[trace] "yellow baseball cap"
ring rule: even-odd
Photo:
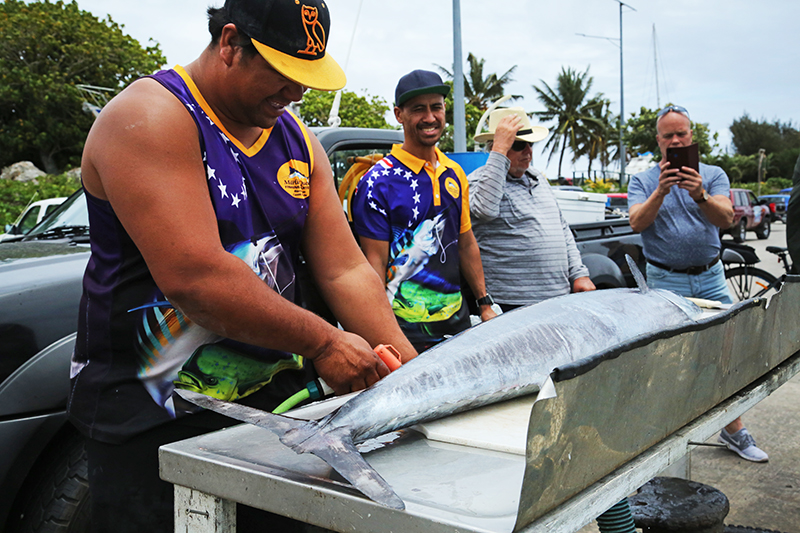
[[[330,20],[327,5],[321,0],[226,0],[224,8],[229,18],[238,28],[249,36],[260,55],[285,77],[308,88],[331,91],[340,89],[346,85],[346,77],[342,69],[326,51],[329,34]]]

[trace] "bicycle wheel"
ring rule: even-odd
[[[740,301],[745,300],[750,298],[770,296],[779,290],[781,285],[780,280],[770,273],[760,269],[749,266],[740,266],[726,269],[725,274],[728,286],[735,301]]]

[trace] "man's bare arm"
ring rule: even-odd
[[[706,201],[697,203],[703,213],[712,224],[721,228],[728,228],[732,224],[734,215],[733,207],[730,198],[723,195],[715,195],[709,197]],[[691,168],[687,167],[682,167],[680,171],[675,175],[681,179],[677,186],[687,191],[692,199],[696,201],[701,199],[703,194],[703,185],[702,178],[698,172]]]
[[[460,234],[458,242],[459,254],[460,270],[470,287],[475,297],[480,298],[487,294],[479,248],[477,242],[471,229]],[[496,314],[490,305],[480,305],[480,315],[483,322],[496,316]]]
[[[360,238],[361,248],[368,262],[378,275],[383,282],[386,277],[386,272],[388,264],[389,246],[388,241],[377,240],[361,236]]]
[[[85,185],[90,194],[110,201],[119,219],[143,256],[156,283],[171,303],[194,322],[222,336],[252,344],[300,354],[313,360],[341,358],[343,353],[351,353],[355,363],[337,365],[337,373],[321,374],[338,393],[360,388],[377,380],[388,372],[363,339],[339,330],[315,315],[289,302],[267,286],[244,262],[225,251],[220,241],[215,214],[210,200],[195,124],[180,102],[153,80],[142,80],[135,83],[106,107],[88,137],[82,166]]]
[[[385,243],[382,275],[378,276],[376,267],[369,263],[359,249],[346,220],[335,189],[327,156],[316,138],[312,137],[315,155],[315,169],[311,179],[310,212],[304,234],[304,254],[325,300],[344,328],[361,336],[374,347],[378,344],[391,344],[400,351],[404,363],[418,354],[400,329],[387,298],[384,285],[385,267],[388,257],[388,243]]]
[[[642,232],[648,227],[653,224],[663,203],[664,198],[669,194],[671,188],[679,182],[681,178],[676,175],[679,169],[673,169],[669,167],[669,163],[662,162],[658,185],[656,189],[648,198],[644,203],[632,205],[629,210],[629,218],[632,229],[637,232]]]

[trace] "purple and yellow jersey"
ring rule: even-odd
[[[170,305],[153,280],[141,254],[117,218],[110,203],[87,194],[91,232],[92,254],[85,275],[77,341],[72,364],[72,391],[68,408],[72,421],[90,437],[116,442],[182,414],[172,399],[174,387],[189,389],[231,401],[251,395],[253,405],[273,403],[272,394],[284,399],[303,384],[301,372],[281,372],[288,369],[301,370],[303,366],[300,356],[226,340],[199,326]],[[313,155],[307,129],[288,111],[249,148],[244,146],[227,131],[182,67],[152,75],[181,102],[196,124],[210,198],[216,214],[220,239],[226,250],[246,263],[267,285],[289,300],[295,301],[295,266],[299,258],[300,239],[308,212]],[[285,375],[298,374],[297,384]],[[171,178],[166,170],[162,179]],[[169,232],[169,226],[158,230]]]
[[[471,229],[468,199],[468,187],[465,175],[461,168],[436,148],[438,163],[435,169],[429,163],[408,153],[396,144],[391,153],[376,164],[361,179],[354,195],[352,211],[356,233],[361,236],[390,243],[386,277],[386,293],[401,326],[407,331],[408,324],[428,324],[446,322],[462,309],[460,282],[458,241],[460,234]]]

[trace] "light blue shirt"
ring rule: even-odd
[[[719,228],[712,224],[686,190],[673,186],[663,202],[654,223],[641,232],[644,251],[646,258],[676,269],[683,269],[693,266],[705,265],[712,261],[720,251]],[[628,207],[643,203],[651,196],[658,186],[660,169],[658,165],[644,172],[637,174],[631,179],[628,189]],[[703,180],[703,186],[710,196],[720,195],[729,197],[730,193],[729,179],[721,168],[700,163],[699,172]]]

